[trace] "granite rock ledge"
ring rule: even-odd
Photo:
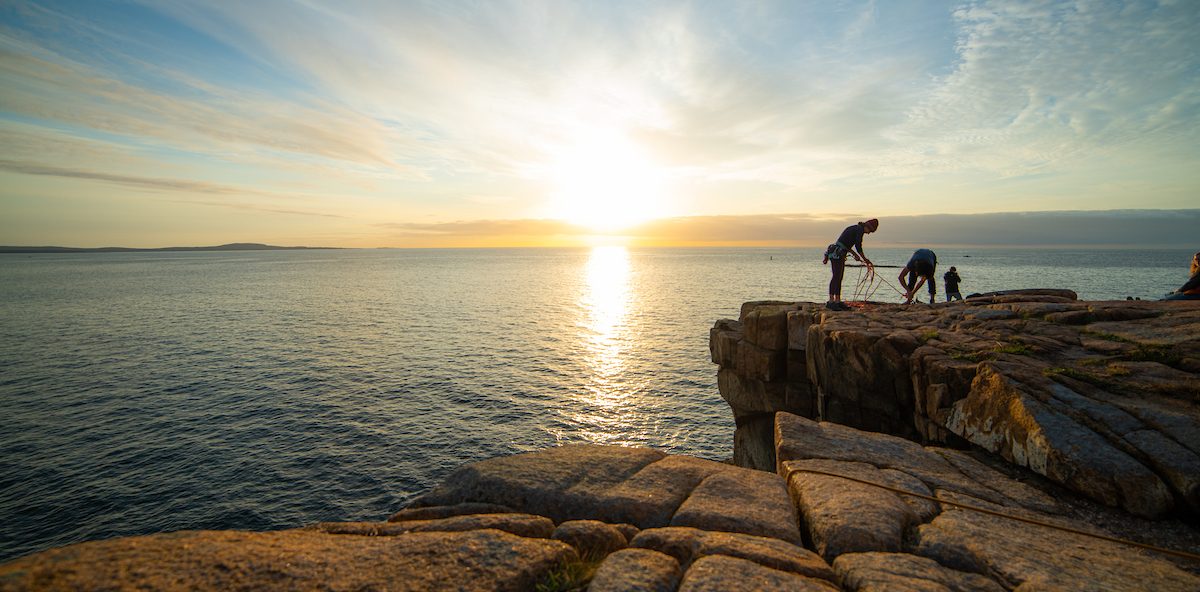
[[[775,424],[778,474],[646,449],[574,445],[463,465],[443,483],[381,523],[327,523],[277,532],[183,532],[83,543],[46,551],[0,565],[0,590],[190,589],[403,590],[555,590],[696,592],[713,591],[1030,590],[1150,589],[1170,592],[1200,589],[1200,576],[1170,561],[1138,549],[1041,526],[1023,524],[949,505],[958,502],[1086,531],[1097,530],[1047,494],[955,450],[920,445],[905,439],[779,413]],[[853,477],[932,497],[934,502],[843,479]],[[572,583],[565,576],[582,564],[595,572]]]
[[[1067,290],[1021,290],[976,296],[963,302],[911,306],[874,304],[848,311],[829,311],[819,304],[799,302],[747,302],[737,320],[718,320],[710,333],[711,360],[719,365],[718,384],[736,419],[734,461],[740,466],[775,470],[774,414],[780,411],[931,444],[960,448],[973,444],[1101,503],[1147,517],[1200,515],[1200,307],[1193,302],[1109,301],[1084,303]]]

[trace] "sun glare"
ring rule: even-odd
[[[624,229],[649,220],[666,215],[666,174],[649,157],[642,148],[617,131],[596,131],[577,135],[574,144],[556,151],[549,170],[551,189],[550,217],[563,220],[600,232],[610,232]]]

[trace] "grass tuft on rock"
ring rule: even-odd
[[[1134,343],[1133,341],[1125,337],[1114,334],[1096,330],[1084,329],[1082,332],[1097,338],[1104,340],[1125,343]]]
[[[992,350],[997,353],[1004,353],[1018,355],[1032,355],[1035,351],[1028,346],[1019,342],[1013,341],[1006,344],[1001,344]]]
[[[558,566],[546,575],[535,587],[535,592],[582,592],[586,590],[600,564],[604,558],[587,556],[581,559],[576,559],[561,562]]]

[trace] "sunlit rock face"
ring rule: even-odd
[[[871,305],[846,311],[830,311],[814,303],[752,302],[743,305],[739,321],[719,320],[710,332],[710,348],[722,397],[731,405],[737,424],[734,459],[738,465],[774,471],[772,416],[779,411],[932,444],[956,446],[975,444],[1105,504],[1150,517],[1177,511],[1200,514],[1200,308],[1193,303],[1132,301],[1082,302],[1066,290],[1024,290],[976,296],[962,303],[926,305]]]

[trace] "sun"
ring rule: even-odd
[[[643,148],[618,131],[602,130],[590,130],[574,135],[572,143],[555,150],[548,168],[550,187],[549,216],[599,232],[617,231],[666,215],[666,173],[649,156]]]

